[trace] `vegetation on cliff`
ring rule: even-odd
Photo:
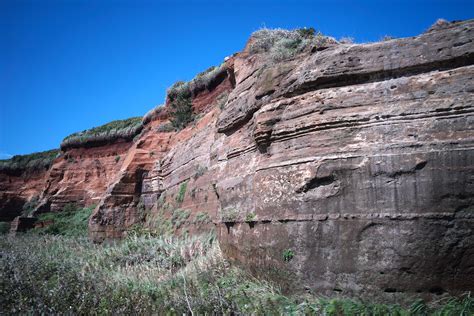
[[[177,130],[181,130],[194,120],[194,114],[192,104],[192,99],[200,92],[206,90],[211,90],[226,78],[227,74],[227,67],[224,63],[219,66],[213,66],[202,72],[197,75],[192,80],[187,82],[183,81],[176,81],[167,91],[167,96],[169,107],[170,120],[173,127]]]
[[[4,160],[0,160],[0,171],[10,173],[17,173],[22,172],[26,170],[44,170],[48,169],[51,165],[53,161],[59,154],[59,150],[55,149],[47,151],[40,152],[24,155],[16,155],[9,159]]]
[[[49,234],[76,237],[87,236],[88,230],[88,220],[95,206],[80,208],[77,207],[73,204],[67,204],[61,212],[44,213],[39,215],[39,221],[47,223],[44,227],[34,229],[34,232],[42,234]]]
[[[309,48],[313,48],[317,49],[324,46],[338,43],[335,39],[325,36],[311,28],[304,28],[292,30],[280,29],[281,28],[274,29],[262,28],[252,34],[248,48],[249,53],[253,54],[262,53],[267,53],[274,62],[278,62],[292,57],[304,51]]]
[[[99,145],[115,141],[119,139],[132,140],[136,135],[140,133],[143,127],[142,122],[142,117],[134,117],[122,120],[116,120],[103,125],[69,135],[61,142],[61,149],[65,149],[75,147],[90,146]]]

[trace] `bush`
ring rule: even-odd
[[[7,234],[10,230],[10,222],[0,222],[0,235]]]
[[[194,224],[200,225],[210,223],[211,221],[211,219],[208,213],[202,212],[198,212],[195,217]]]
[[[212,90],[213,87],[217,85],[227,77],[227,68],[225,64],[222,64],[217,67],[214,66],[199,74],[189,82],[181,81],[175,82],[167,91],[167,98],[169,102],[170,118],[173,127],[178,130],[181,130],[194,120],[194,115],[192,105],[192,98],[200,92],[204,90]]]
[[[9,159],[5,160],[0,160],[0,171],[10,173],[20,173],[27,170],[31,171],[38,170],[46,170],[50,167],[54,160],[54,159],[58,157],[60,153],[57,149],[47,151],[34,153],[26,155],[16,155]]]
[[[37,233],[79,237],[86,237],[88,234],[88,222],[93,210],[96,206],[92,206],[84,208],[78,208],[73,204],[67,204],[62,211],[58,212],[43,213],[39,215],[39,221],[52,222],[50,225],[40,228],[35,228],[33,231]]]
[[[284,261],[287,262],[291,261],[294,257],[295,255],[294,251],[290,249],[286,249],[283,253],[283,255],[282,256]]]
[[[176,130],[180,130],[184,128],[191,122],[194,120],[194,115],[192,106],[192,102],[190,97],[184,97],[183,95],[179,95],[170,102],[170,117],[171,115],[170,121],[172,125]]]
[[[91,129],[69,135],[61,142],[61,149],[65,149],[86,146],[98,146],[121,139],[131,140],[140,133],[143,127],[141,117],[134,117],[127,119],[113,121],[98,127],[95,127]]]
[[[180,204],[184,201],[185,194],[187,189],[187,181],[181,183],[178,193],[176,197],[176,202]]]

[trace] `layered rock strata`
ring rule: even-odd
[[[204,89],[192,94],[192,105],[198,119],[181,131],[168,131],[164,126],[169,123],[168,104],[144,117],[142,133],[132,141],[99,148],[76,148],[55,162],[49,172],[48,183],[43,191],[43,204],[54,210],[67,202],[98,203],[90,222],[90,238],[97,242],[126,236],[129,231],[144,227],[155,233],[191,234],[215,228],[225,257],[258,275],[272,278],[289,291],[303,290],[327,295],[372,296],[394,301],[415,295],[433,299],[443,293],[455,294],[474,290],[474,20],[438,24],[419,36],[368,44],[339,44],[329,40],[326,44],[309,48],[284,61],[276,62],[265,53],[252,54],[248,48],[228,59],[218,79]],[[74,164],[70,158],[83,155],[81,164]],[[97,180],[88,182],[86,174]]]

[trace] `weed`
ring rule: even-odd
[[[194,115],[192,105],[192,101],[190,96],[188,97],[181,94],[178,94],[175,98],[170,101],[170,117],[171,115],[170,121],[174,129],[181,130],[187,126],[191,122],[194,120]]]
[[[95,206],[93,206],[82,208],[78,208],[73,204],[67,204],[61,212],[48,213],[44,213],[39,216],[39,221],[50,221],[53,223],[45,227],[32,229],[36,232],[42,234],[48,234],[68,236],[87,236],[88,232],[88,220]]]
[[[181,209],[177,209],[173,211],[173,214],[171,219],[173,226],[175,229],[179,229],[186,221],[189,217],[190,215],[190,211]]]
[[[193,180],[197,180],[200,177],[204,175],[207,171],[209,169],[205,166],[202,166],[200,165],[196,167],[196,170],[193,177],[195,179]]]
[[[178,204],[181,204],[184,200],[185,195],[187,187],[187,181],[186,181],[182,183],[181,184],[179,188],[178,194],[177,194],[175,199]]]
[[[294,257],[295,255],[294,251],[290,249],[286,249],[286,251],[285,249],[282,256],[284,261],[287,262],[291,261]]]
[[[196,188],[192,188],[194,189],[191,189],[190,193],[190,197],[193,199],[195,199],[196,195],[197,188],[196,190]]]
[[[195,217],[194,224],[200,225],[210,223],[211,221],[211,219],[208,213],[202,212],[198,212]]]
[[[228,208],[221,211],[221,221],[224,222],[234,222],[237,220],[239,213],[240,212],[236,209],[232,208]]]
[[[116,155],[118,156],[115,156],[115,163],[118,163],[120,160],[120,155]]]
[[[7,234],[10,230],[10,223],[8,222],[0,222],[0,235]]]
[[[245,221],[248,222],[254,222],[256,219],[256,214],[252,212],[250,214],[249,212],[246,216]]]
[[[37,206],[38,206],[39,202],[39,198],[38,196],[34,196],[28,201],[24,204],[22,210],[23,208],[22,215],[25,216],[30,216]]]

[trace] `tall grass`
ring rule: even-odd
[[[7,237],[0,240],[0,308],[4,314],[131,314],[135,315],[164,314],[178,315],[187,314],[202,315],[206,314],[267,315],[422,315],[430,314],[441,315],[470,315],[474,312],[473,299],[469,296],[459,299],[446,300],[437,310],[419,301],[408,308],[392,305],[369,304],[356,301],[320,298],[307,296],[291,297],[282,295],[278,288],[267,282],[253,278],[246,273],[230,265],[223,258],[213,234],[190,238],[173,238],[132,236],[120,242],[106,245],[91,244],[86,238],[33,234],[29,233],[15,237]]]
[[[35,170],[48,169],[52,163],[55,158],[60,154],[59,150],[55,149],[47,151],[40,152],[24,155],[16,155],[9,159],[4,160],[0,160],[0,172],[13,173],[15,174],[20,173],[26,170]]]
[[[132,140],[136,135],[140,133],[143,127],[141,117],[134,117],[124,120],[116,120],[103,125],[69,135],[61,141],[61,149],[64,150],[70,148],[86,146],[86,145],[93,146],[101,145],[108,142],[112,142],[118,139]]]
[[[50,224],[44,227],[34,229],[34,232],[42,234],[47,234],[60,235],[74,237],[86,237],[88,232],[88,220],[95,206],[92,206],[83,208],[79,208],[72,204],[67,204],[61,212],[44,213],[39,215],[39,221],[50,222]]]
[[[328,36],[324,36],[319,32],[316,33],[313,28],[306,28],[291,30],[277,28],[275,29],[263,28],[251,34],[251,41],[248,49],[251,54],[265,53],[269,55],[272,61],[279,62],[292,57],[302,52],[310,47],[319,48],[331,44],[337,44],[336,40]]]

